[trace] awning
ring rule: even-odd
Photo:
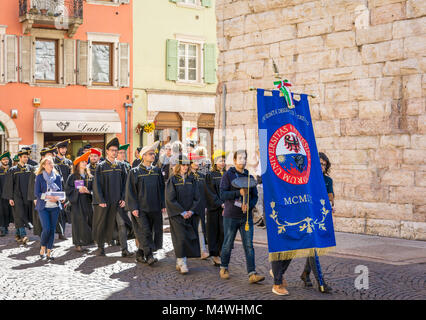
[[[36,132],[69,133],[97,134],[116,133],[121,133],[122,131],[121,121],[118,113],[113,110],[74,109],[39,109],[36,113]]]

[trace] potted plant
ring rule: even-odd
[[[140,134],[142,132],[148,133],[148,134],[153,132],[155,129],[155,122],[144,122],[142,123],[138,123],[135,130],[137,134]]]
[[[48,10],[44,8],[45,9],[40,9],[40,13],[43,15],[46,15],[48,11]]]
[[[54,15],[54,13],[50,11],[49,11],[47,15],[50,17],[53,17]]]
[[[32,7],[29,11],[30,14],[38,14],[39,12],[37,8],[36,7]]]

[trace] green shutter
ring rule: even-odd
[[[180,0],[169,0],[169,2],[171,2],[175,3],[179,1]]]
[[[166,61],[167,65],[166,70],[166,76],[167,80],[169,80],[176,81],[178,77],[178,40],[168,39],[167,42],[167,54]]]
[[[204,44],[204,82],[207,83],[215,83],[216,81],[216,45],[214,44]]]
[[[202,5],[202,6],[207,7],[211,7],[212,5],[212,0],[203,0],[201,1]]]

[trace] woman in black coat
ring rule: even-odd
[[[169,217],[170,225],[170,230],[174,249],[177,260],[176,269],[182,274],[188,273],[187,258],[200,258],[200,247],[198,233],[198,218],[194,216],[200,200],[198,188],[196,180],[188,175],[189,163],[188,159],[184,156],[180,155],[178,159],[178,163],[173,169],[173,174],[167,182],[165,195],[167,212]]]
[[[92,189],[93,177],[87,167],[87,163],[90,151],[75,159],[73,166],[73,172],[68,179],[65,188],[67,198],[71,204],[72,236],[73,243],[76,247],[76,251],[81,252],[87,251],[81,247],[93,244],[92,233],[92,221],[93,217],[92,198]]]

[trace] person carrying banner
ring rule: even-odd
[[[17,165],[9,169],[7,173],[2,195],[3,199],[9,200],[9,204],[13,207],[14,222],[16,230],[16,234],[15,238],[18,244],[26,244],[29,240],[26,234],[25,227],[30,225],[32,218],[33,204],[32,200],[28,200],[28,188],[30,180],[34,178],[34,167],[27,164],[29,154],[28,150],[23,150],[23,149],[18,152],[19,161]]]
[[[56,144],[57,152],[56,156],[54,159],[55,164],[59,167],[61,176],[62,176],[63,182],[65,184],[68,178],[71,173],[72,167],[72,161],[66,158],[66,154],[68,149],[68,145],[71,143],[70,139],[67,139]],[[66,222],[71,223],[71,218],[66,216],[65,209],[61,208],[58,219],[58,222],[60,226],[58,234],[58,238],[62,240],[66,240],[65,234]]]
[[[319,155],[321,167],[323,173],[324,181],[326,186],[327,192],[332,208],[334,208],[334,202],[333,179],[329,176],[329,172],[331,164],[328,158],[324,153],[320,152]],[[312,270],[319,287],[320,282],[319,279],[319,275],[316,262],[314,257],[307,257],[303,273],[302,272],[301,278],[304,283],[305,287],[313,287],[312,283],[310,279],[310,273]],[[327,293],[332,293],[332,288],[328,284],[324,282],[323,286],[323,290],[320,290],[320,292]]]
[[[126,207],[131,213],[136,238],[139,244],[136,254],[136,261],[150,265],[158,261],[153,255],[154,251],[161,249],[163,245],[163,224],[162,215],[165,211],[164,180],[160,169],[151,165],[155,159],[155,149],[151,146],[146,146],[140,152],[142,163],[135,168],[131,169],[127,179],[126,188]]]
[[[200,198],[196,182],[192,177],[188,176],[189,162],[188,157],[181,155],[176,159],[177,163],[173,169],[173,174],[167,182],[165,195],[167,212],[170,223],[170,229],[175,255],[177,259],[176,264],[176,270],[183,274],[189,273],[187,262],[187,258],[200,258],[200,247],[198,233],[198,219],[194,215],[199,204]]]
[[[93,200],[94,210],[92,226],[92,236],[98,247],[95,254],[99,256],[105,256],[104,247],[105,243],[110,243],[113,239],[113,233],[119,208],[125,208],[125,196],[126,172],[125,167],[116,160],[119,146],[119,142],[117,138],[113,138],[106,146],[107,158],[97,166],[93,186]],[[127,254],[125,251],[121,254]]]
[[[221,256],[220,277],[223,279],[229,279],[229,273],[228,268],[236,234],[239,230],[241,237],[246,259],[246,265],[250,283],[256,283],[264,280],[266,278],[257,274],[255,266],[255,254],[253,244],[253,221],[252,210],[255,206],[258,198],[256,188],[244,188],[238,189],[232,186],[232,181],[237,178],[242,177],[250,178],[248,170],[245,169],[247,160],[247,153],[244,149],[235,152],[233,157],[234,161],[234,167],[231,167],[223,176],[220,186],[220,198],[225,201],[225,205],[223,217],[224,233],[224,239]],[[245,203],[244,200],[248,195],[250,203]],[[244,228],[248,224],[249,229]]]
[[[220,196],[220,183],[225,171],[225,159],[228,154],[221,150],[216,150],[212,158],[213,164],[211,170],[206,177],[207,192],[206,196],[207,203],[206,224],[207,238],[210,257],[212,255],[213,262],[216,266],[220,266],[221,261],[220,258],[224,236],[223,223],[223,217],[222,215],[224,207],[224,203]]]
[[[8,227],[11,220],[12,211],[11,207],[9,203],[6,199],[2,199],[1,197],[5,184],[6,176],[9,169],[10,153],[7,151],[0,155],[0,237],[4,237],[7,233]]]
[[[206,200],[206,193],[207,191],[206,186],[205,175],[199,171],[200,167],[199,163],[203,159],[192,152],[191,154],[187,154],[190,161],[190,169],[188,175],[194,179],[197,183],[200,200],[195,212],[197,214],[193,217],[199,220],[198,225],[198,233],[200,242],[201,254],[201,259],[204,260],[210,256],[206,246],[205,236],[206,232],[205,220]]]
[[[92,233],[93,210],[92,203],[93,178],[87,165],[88,159],[90,155],[90,150],[74,160],[72,173],[69,177],[65,185],[65,190],[67,198],[71,204],[72,234],[72,240],[77,252],[81,252],[88,251],[82,247],[93,244]]]

